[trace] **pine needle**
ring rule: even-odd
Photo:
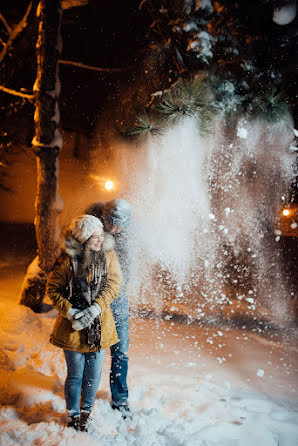
[[[166,126],[174,124],[179,120],[187,116],[194,116],[199,115],[202,120],[209,115],[212,107],[211,102],[211,97],[208,89],[205,83],[200,79],[194,79],[189,81],[185,80],[179,81],[169,90],[163,94],[160,102],[155,107],[155,111],[158,121],[162,126]]]
[[[251,113],[257,117],[267,122],[273,123],[278,121],[284,117],[290,111],[289,105],[284,96],[282,92],[278,92],[275,88],[268,93],[257,97],[252,103],[250,109]]]
[[[150,119],[146,112],[144,112],[142,113],[136,117],[136,120],[133,127],[125,132],[126,137],[127,136],[137,136],[150,134],[153,136],[158,136],[161,132],[160,128],[153,123],[152,119]]]

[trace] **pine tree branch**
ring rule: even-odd
[[[124,68],[104,68],[87,65],[79,62],[68,60],[59,59],[59,64],[76,66],[77,67],[90,70],[102,72],[120,72],[124,70],[128,70],[132,68],[133,67],[129,66]]]
[[[12,29],[11,29],[8,40],[4,46],[0,54],[0,65],[9,49],[12,45],[13,42],[16,38],[23,30],[27,25],[27,19],[29,15],[32,8],[32,1],[30,1],[30,2],[25,13],[25,14],[19,23]],[[3,16],[2,17],[1,16],[3,22],[3,18],[5,22],[6,22]]]
[[[28,94],[24,93],[11,89],[8,88],[1,85],[0,86],[0,91],[2,91],[8,94],[15,96],[21,97],[29,100],[30,102],[34,102],[34,95],[32,94]]]

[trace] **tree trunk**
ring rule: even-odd
[[[29,266],[23,283],[20,303],[29,307],[37,312],[42,311],[42,304],[47,276],[52,267],[59,252],[59,241],[60,231],[58,223],[58,218],[63,206],[63,202],[58,192],[58,155],[62,145],[62,140],[58,129],[59,119],[58,101],[60,90],[60,85],[58,75],[58,60],[61,50],[60,26],[61,20],[61,0],[41,0],[38,7],[39,23],[39,29],[36,47],[37,63],[37,75],[33,90],[35,99],[35,136],[32,142],[33,149],[35,153],[37,162],[37,192],[35,204],[35,227],[38,251],[37,256]]]

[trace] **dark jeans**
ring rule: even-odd
[[[129,332],[129,313],[128,300],[126,296],[114,300],[111,306],[116,326],[119,342],[111,347],[111,362],[110,383],[112,398],[112,403],[119,405],[127,403],[128,395],[127,381],[128,363]]]
[[[69,415],[76,415],[80,413],[80,399],[81,401],[81,408],[90,411],[95,399],[99,384],[101,375],[105,352],[105,349],[98,352],[82,353],[68,350],[64,350],[65,357],[67,365],[67,377],[65,383],[65,395],[66,405]]]

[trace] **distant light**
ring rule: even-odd
[[[109,191],[113,189],[114,189],[114,182],[110,180],[109,180],[105,182],[105,189]]]
[[[274,8],[273,15],[273,20],[276,24],[281,25],[286,25],[290,23],[295,19],[297,11],[296,10],[296,1],[294,0],[288,0],[285,5],[278,7]]]
[[[284,216],[288,216],[290,213],[291,212],[287,209],[284,209],[282,212],[282,213]]]

